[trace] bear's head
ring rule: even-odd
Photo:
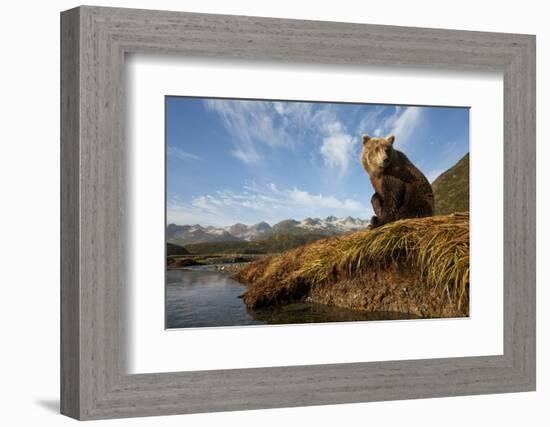
[[[395,152],[393,148],[395,137],[391,135],[385,138],[379,138],[371,137],[365,134],[362,139],[361,163],[369,175],[376,177],[380,176],[385,169],[390,166],[395,156]]]

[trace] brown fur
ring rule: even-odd
[[[434,198],[432,188],[426,177],[409,160],[403,152],[393,149],[394,135],[386,138],[374,138],[364,135],[361,156],[361,162],[368,174],[375,191],[371,201],[375,214],[371,219],[372,228],[400,219],[432,216],[434,212]]]

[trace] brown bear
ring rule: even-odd
[[[370,228],[374,228],[399,219],[433,216],[434,211],[434,198],[433,191],[429,182],[419,169],[414,166],[404,153],[393,148],[395,137],[392,135],[385,138],[372,138],[367,135],[363,135],[363,142],[361,156],[361,162],[368,174],[375,191],[371,199],[375,215],[371,219]]]

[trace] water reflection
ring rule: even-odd
[[[227,275],[213,271],[169,270],[167,274],[166,301],[166,328],[204,327],[248,325],[255,324],[262,324],[266,322],[252,318],[247,311],[243,301],[238,297],[246,291],[245,286],[231,279]]]
[[[300,302],[286,305],[272,307],[263,309],[252,310],[248,311],[253,318],[269,324],[321,323],[332,322],[364,321],[373,320],[397,320],[417,318],[417,316],[403,313],[391,312],[367,312],[359,311],[313,303]]]
[[[205,269],[168,270],[167,275],[166,298],[166,325],[167,329],[176,328],[234,326],[269,324],[292,324],[338,322],[377,320],[391,320],[416,318],[412,315],[392,312],[382,312],[370,313],[304,302],[253,310],[248,310],[240,297],[246,290],[245,286],[230,278],[227,274]]]

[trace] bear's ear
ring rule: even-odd
[[[369,135],[367,134],[363,134],[362,138],[363,144],[363,145],[365,144],[371,139]]]
[[[386,140],[391,144],[393,144],[395,139],[395,136],[393,135],[391,135],[387,137]]]

